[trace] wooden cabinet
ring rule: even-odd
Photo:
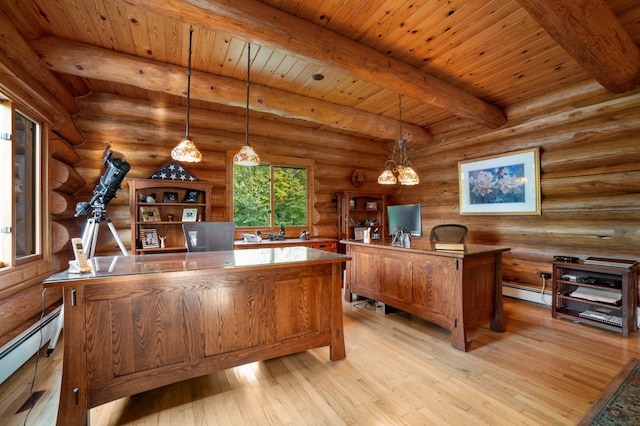
[[[372,228],[371,233],[373,239],[373,234],[379,234],[381,238],[385,238],[386,220],[386,196],[382,194],[359,192],[337,192],[338,215],[339,219],[338,230],[338,239],[363,239],[359,233],[361,229],[368,227]],[[375,225],[369,227],[370,221],[375,221]]]
[[[351,241],[342,241],[346,246],[346,252],[352,259],[346,266],[345,299],[350,302],[353,294],[363,296],[412,314],[452,331],[452,346],[463,351],[467,350],[466,328],[469,324],[490,318],[492,331],[503,331],[501,279],[501,265],[502,253],[508,248],[471,245],[463,252],[451,252],[393,247],[382,242],[369,244]]]
[[[558,261],[553,262],[552,313],[553,318],[563,318],[582,323],[621,333],[623,337],[628,337],[630,331],[637,331],[637,308],[638,266],[626,268],[584,264],[583,262],[572,263]]]
[[[156,252],[173,252],[186,251],[184,236],[182,229],[183,216],[186,222],[196,220],[209,221],[211,213],[211,184],[207,182],[195,181],[184,181],[149,179],[128,179],[131,220],[131,237],[132,243],[131,252],[137,254]],[[164,242],[165,247],[143,247],[141,237],[141,230],[155,230],[157,237],[165,237]],[[155,194],[155,201],[149,202],[144,199]]]

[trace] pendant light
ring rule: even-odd
[[[391,185],[396,184],[398,180],[403,185],[415,185],[419,183],[419,177],[412,167],[406,152],[406,141],[403,137],[402,128],[402,118],[401,95],[399,95],[399,115],[400,135],[394,146],[392,153],[391,158],[385,162],[385,169],[378,178],[378,184]],[[399,161],[396,162],[395,157],[397,148],[399,152]],[[396,179],[395,173],[399,173]]]
[[[171,154],[172,159],[183,162],[190,162],[194,163],[202,161],[202,155],[190,138],[189,133],[190,94],[191,66],[192,43],[193,27],[190,25],[189,44],[189,49],[188,70],[187,74],[188,78],[186,121],[185,135],[182,141],[177,146],[172,149]]]
[[[246,113],[246,123],[245,142],[238,153],[234,155],[233,163],[237,165],[250,166],[256,166],[260,164],[260,159],[249,143],[249,108],[250,68],[250,43],[248,43],[247,54],[247,68]]]

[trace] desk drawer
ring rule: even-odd
[[[337,252],[337,243],[335,242],[323,242],[321,243],[311,243],[309,246],[310,248],[315,249],[333,252]]]

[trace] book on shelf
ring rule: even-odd
[[[583,262],[585,264],[591,265],[608,266],[624,268],[628,269],[634,266],[638,263],[636,260],[618,259],[611,258],[595,257],[586,257]]]
[[[464,251],[465,249],[465,244],[461,243],[444,243],[436,242],[438,243],[434,243],[434,249],[437,250],[445,250],[460,251]]]

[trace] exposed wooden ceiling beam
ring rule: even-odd
[[[51,70],[61,73],[137,86],[144,89],[186,97],[187,69],[100,48],[51,36],[47,36],[29,43],[31,47]],[[251,84],[250,108],[256,111],[309,121],[335,128],[356,132],[376,138],[394,140],[398,138],[399,126],[398,121],[387,117],[259,85]],[[237,107],[246,107],[246,82],[225,77],[192,70],[191,83],[191,98]],[[432,141],[430,134],[423,128],[406,122],[403,126],[404,137],[421,145]]]
[[[532,17],[538,21],[554,40],[560,44],[565,50],[601,84],[611,92],[620,93],[633,89],[640,83],[640,51],[611,10],[602,0],[518,0],[521,5]]]
[[[284,51],[315,64],[335,68],[356,77],[382,86],[404,95],[443,109],[453,114],[490,128],[500,127],[506,122],[506,118],[500,109],[467,92],[416,68],[334,32],[254,0],[210,0],[206,2],[189,0],[121,0],[131,5],[215,32],[225,32],[274,49]]]

